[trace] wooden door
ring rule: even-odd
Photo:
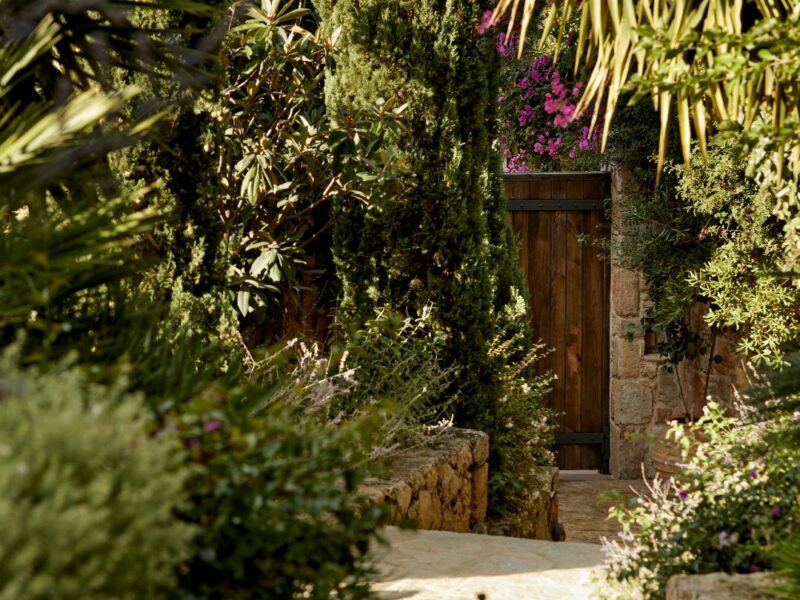
[[[607,261],[600,260],[598,249],[590,243],[581,243],[582,237],[604,235],[605,202],[609,195],[610,181],[608,173],[538,173],[507,175],[505,180],[509,215],[520,242],[520,261],[530,299],[534,340],[542,340],[553,350],[537,367],[541,374],[551,370],[556,376],[552,390],[546,398],[546,404],[558,413],[556,442],[559,469],[595,469],[608,472],[608,402],[609,270]]]

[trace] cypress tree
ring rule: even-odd
[[[489,3],[471,0],[318,0],[316,4],[326,31],[339,34],[340,54],[326,81],[326,101],[330,111],[351,110],[390,100],[408,105],[403,116],[408,128],[393,141],[398,153],[395,182],[372,207],[339,206],[339,217],[334,233],[335,255],[344,290],[341,311],[345,318],[361,320],[372,315],[376,306],[386,306],[414,315],[426,304],[433,304],[448,348],[448,359],[461,368],[460,392],[463,399],[456,413],[459,423],[491,431],[495,427],[493,406],[499,394],[496,365],[489,358],[488,347],[497,329],[497,316],[512,297],[512,288],[522,288],[514,240],[505,216],[500,157],[493,144],[496,133],[499,60],[491,41],[478,35],[477,26]]]

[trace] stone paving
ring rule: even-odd
[[[611,478],[610,476],[577,472],[561,472],[559,484],[559,521],[563,524],[566,534],[566,541],[575,541],[599,544],[603,537],[611,539],[615,537],[620,529],[619,523],[608,516],[610,506],[632,501],[635,495],[633,490],[640,491],[644,488],[643,480],[620,480]]]
[[[551,542],[507,537],[433,531],[410,532],[388,527],[385,533],[390,545],[376,552],[376,562],[379,573],[374,587],[382,600],[475,600],[483,596],[486,600],[581,600],[597,598],[598,586],[594,579],[604,559],[600,542],[602,537],[614,537],[619,529],[618,523],[607,518],[609,505],[629,500],[634,494],[631,488],[642,490],[643,482],[616,480],[596,473],[564,472],[560,476],[559,519],[564,525],[567,537],[565,542]]]
[[[377,562],[380,573],[374,588],[382,600],[476,600],[482,593],[487,600],[582,600],[596,597],[593,577],[603,558],[601,547],[595,544],[568,542],[559,543],[497,536],[431,531],[414,532],[388,528],[389,548],[378,551]]]

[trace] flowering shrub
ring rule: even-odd
[[[538,51],[536,42],[527,43],[522,58],[517,58],[518,36],[508,36],[501,25],[497,33],[497,51],[504,59],[504,79],[499,99],[502,135],[499,140],[500,148],[506,160],[506,169],[511,172],[524,172],[534,170],[558,170],[564,168],[584,168],[596,162],[600,129],[590,132],[591,114],[576,115],[576,109],[584,84],[573,75],[574,54],[571,50],[574,34],[568,37],[558,60],[554,62],[554,53],[548,47]],[[482,33],[490,32],[489,21],[492,11],[487,11],[478,31]]]
[[[189,465],[194,473],[186,485],[192,503],[180,514],[187,523],[199,525],[192,546],[192,557],[180,570],[180,599],[218,598],[245,600],[285,598],[352,599],[369,597],[367,553],[386,512],[380,508],[370,508],[365,500],[355,493],[362,476],[354,466],[364,459],[359,449],[366,445],[362,438],[371,430],[361,422],[322,428],[295,408],[274,404],[252,415],[265,391],[251,387],[231,391],[212,383],[203,396],[169,415],[166,428],[179,430]]]
[[[749,573],[772,568],[771,545],[787,537],[795,525],[795,518],[791,510],[800,492],[800,485],[797,450],[768,444],[764,435],[784,426],[780,423],[765,425],[748,424],[725,416],[716,404],[711,403],[697,425],[705,442],[700,444],[695,455],[688,463],[680,480],[669,485],[654,485],[630,507],[614,508],[611,512],[623,525],[619,539],[605,542],[609,557],[606,574],[610,589],[607,598],[663,598],[667,580],[675,573],[697,574],[718,571]],[[688,458],[689,446],[680,427],[670,431],[684,449],[684,458]]]

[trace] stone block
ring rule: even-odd
[[[768,593],[770,586],[775,586],[775,581],[772,575],[765,573],[743,574],[712,573],[700,575],[674,575],[667,581],[666,600],[728,600],[732,599],[743,600],[765,600],[774,596]]]
[[[640,363],[639,377],[651,380],[657,380],[660,369],[658,359],[651,355],[644,355]]]
[[[650,421],[653,413],[653,391],[638,381],[634,380],[611,380],[611,414],[613,421],[619,425],[642,425]]]
[[[662,370],[657,377],[657,400],[663,404],[676,405],[681,405],[680,392],[677,383],[675,373]]]
[[[640,371],[644,347],[644,342],[641,338],[630,341],[623,338],[613,340],[613,367],[612,372],[614,377],[621,379],[638,379],[640,375]]]
[[[472,472],[471,489],[471,497],[470,518],[472,523],[483,523],[485,519],[488,506],[488,489],[489,465],[484,463]]]
[[[462,445],[450,458],[450,464],[456,472],[460,473],[467,472],[473,461],[473,452],[470,446],[466,445]]]
[[[447,463],[439,464],[437,469],[438,473],[438,487],[437,492],[443,503],[448,503],[453,499],[457,497],[461,488],[463,487],[463,483],[451,465]]]
[[[481,465],[487,462],[489,457],[489,436],[482,432],[472,432],[479,435],[474,436],[472,448],[473,459],[473,463],[477,465]]]
[[[667,422],[685,417],[685,408],[677,406],[673,404],[665,404],[657,402],[655,406],[654,415],[654,419],[655,423],[667,423]]]
[[[611,315],[611,339],[625,338],[631,330],[638,332],[638,328],[640,324],[639,319],[626,319]],[[643,335],[636,333],[635,338],[643,338]]]
[[[647,441],[644,429],[627,426],[623,427],[612,421],[610,428],[610,446],[611,454],[610,469],[612,476],[622,479],[637,479],[641,477],[642,471],[642,466],[646,453]]]
[[[433,493],[427,490],[420,490],[418,500],[417,514],[416,517],[419,529],[426,530],[436,530],[440,528],[443,519],[440,499]]]
[[[532,473],[534,484],[529,497],[525,498],[524,518],[516,519],[510,521],[493,519],[487,524],[489,534],[495,535],[552,541],[558,519],[558,469],[554,467],[540,466],[533,469]]]
[[[639,315],[639,277],[637,273],[628,269],[616,268],[612,268],[612,304],[615,314],[621,317],[635,317]]]
[[[399,482],[392,490],[392,495],[394,502],[397,506],[400,514],[405,518],[411,503],[412,493],[411,487],[406,482]]]

